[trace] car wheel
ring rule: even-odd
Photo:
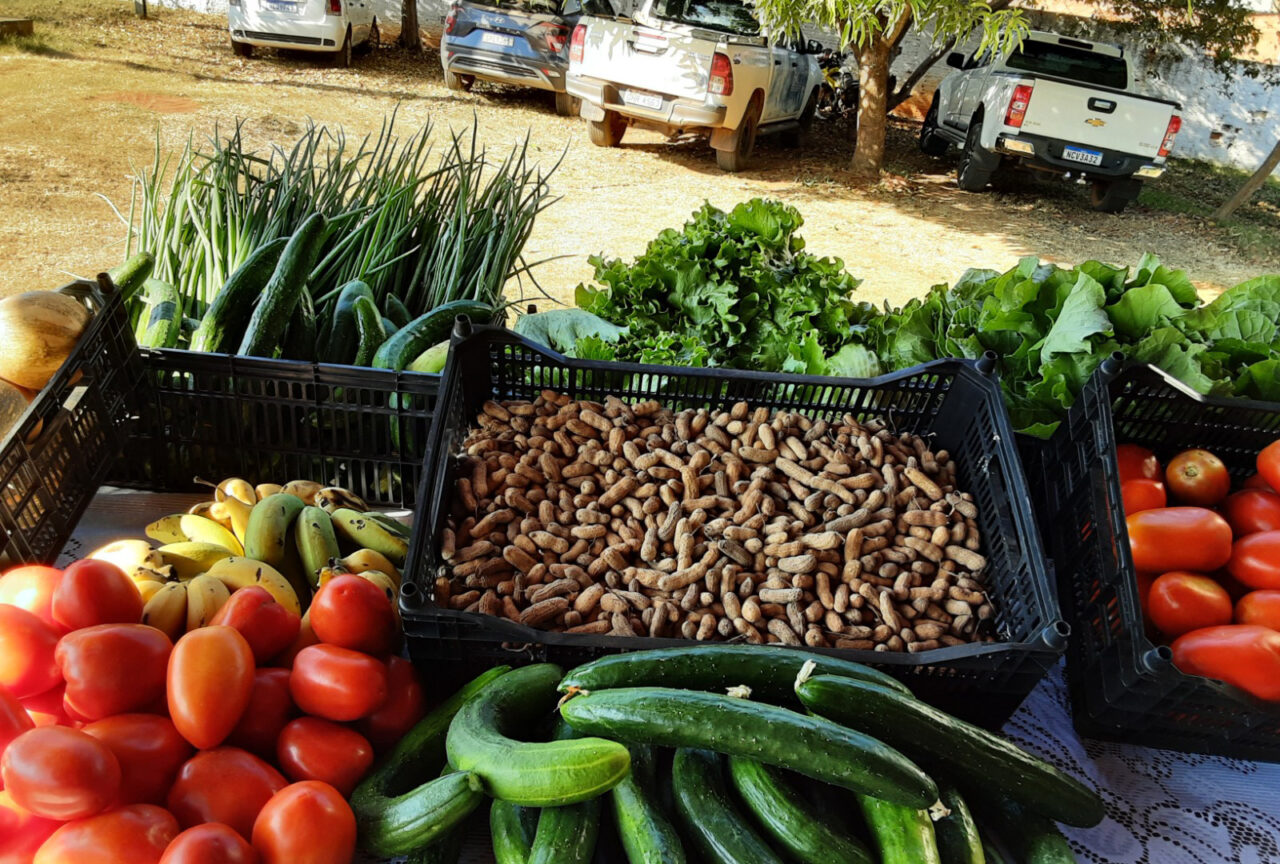
[[[966,137],[966,142],[957,171],[957,186],[964,191],[979,192],[984,190],[991,180],[993,172],[982,164],[978,155],[982,126],[982,117],[976,117],[970,124]]]
[[[346,32],[343,44],[333,55],[333,65],[343,68],[350,68],[352,59],[352,45],[351,28],[349,26]]]
[[[919,142],[919,149],[927,155],[938,157],[945,155],[949,145],[948,141],[937,134],[939,106],[939,97],[936,92],[923,122]]]
[[[579,114],[580,102],[577,98],[566,92],[555,92],[555,110],[557,115],[569,117]]]
[[[253,47],[251,44],[231,39],[231,47],[234,55],[240,57],[247,58],[252,57],[253,51]]]
[[[731,137],[731,145],[728,149],[716,150],[717,165],[724,171],[735,173],[746,169],[750,161],[756,139],[761,111],[760,99],[753,97],[740,124]]]
[[[470,92],[474,83],[474,76],[455,73],[446,68],[444,71],[444,79],[447,89],[460,92]]]
[[[1105,213],[1118,213],[1124,210],[1128,204],[1137,199],[1142,187],[1141,181],[1130,178],[1122,178],[1113,180],[1093,180],[1091,187],[1091,205],[1093,210]]]
[[[818,93],[816,89],[811,93],[801,114],[797,120],[797,127],[781,134],[781,139],[784,146],[791,148],[800,147],[804,142],[806,135],[811,129],[817,109]]]
[[[366,40],[363,46],[363,52],[370,53],[375,50],[380,44],[380,31],[376,17],[371,23],[369,32]]]
[[[604,119],[599,121],[588,121],[588,137],[592,144],[602,147],[614,147],[620,144],[627,127],[626,119],[616,111],[606,110]]]

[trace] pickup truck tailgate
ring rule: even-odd
[[[660,29],[626,21],[593,18],[584,20],[586,30],[582,61],[571,65],[572,74],[604,79],[620,85],[663,94],[668,96],[705,99],[715,43],[685,34],[674,28]]]
[[[1170,103],[1151,98],[1077,85],[1048,78],[1034,77],[1032,93],[1021,129],[1025,132],[1108,150],[1151,158],[1156,157],[1175,107]]]

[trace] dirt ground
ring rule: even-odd
[[[349,134],[374,131],[397,104],[405,130],[429,120],[438,127],[477,124],[485,146],[501,152],[529,134],[533,150],[548,167],[564,154],[552,184],[562,199],[543,214],[526,251],[531,259],[564,256],[537,269],[539,280],[554,297],[571,301],[574,285],[591,277],[588,254],[633,257],[663,228],[677,226],[705,200],[724,208],[756,195],[779,198],[797,207],[807,220],[802,232],[811,251],[843,259],[867,299],[901,302],[974,266],[1008,269],[1024,254],[1068,264],[1092,258],[1132,264],[1147,250],[1180,267],[1210,293],[1280,266],[1280,262],[1243,256],[1195,218],[1136,207],[1121,216],[1096,215],[1082,206],[1081,190],[1050,182],[1012,193],[965,194],[953,187],[951,160],[929,160],[914,149],[915,125],[900,121],[891,130],[888,174],[877,187],[858,187],[847,176],[853,130],[844,124],[817,124],[808,146],[797,152],[762,138],[756,167],[740,176],[721,173],[704,138],[670,139],[630,129],[621,149],[592,148],[580,119],[555,117],[549,94],[480,85],[472,95],[446,91],[434,51],[416,57],[386,45],[347,71],[298,54],[232,57],[224,18],[163,9],[142,21],[120,0],[0,0],[0,14],[36,17],[36,40],[0,46],[0,295],[50,286],[119,262],[124,228],[102,197],[128,210],[131,166],[149,164],[156,139],[173,147],[190,135],[204,137],[245,117],[249,139],[264,144],[290,140],[308,120],[345,126]]]

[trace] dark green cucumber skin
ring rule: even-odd
[[[569,699],[561,707],[562,716],[579,731],[618,740],[652,745],[701,749],[754,759],[862,793],[875,795],[909,807],[925,808],[936,802],[939,793],[932,779],[897,750],[862,733],[826,720],[775,706],[717,694],[657,687],[639,687],[596,691]]]
[[[428,348],[447,337],[458,315],[467,315],[477,323],[488,323],[494,313],[493,307],[480,301],[458,300],[445,303],[409,322],[383,343],[374,357],[372,366],[400,372],[419,355]]]
[[[685,833],[707,864],[782,864],[782,860],[767,844],[733,802],[724,779],[723,758],[716,753],[681,748],[676,751],[672,772],[672,779],[677,812]]]
[[[148,276],[144,282],[147,291],[148,303],[148,314],[139,344],[144,347],[161,348],[173,348],[177,343],[181,327],[181,302],[177,289],[169,283]]]
[[[503,801],[494,799],[490,807],[490,827],[495,864],[528,864],[535,833],[529,831],[526,822],[526,814],[539,812]],[[536,832],[536,821],[533,827]]]
[[[301,294],[294,315],[288,324],[282,348],[282,358],[312,362],[316,358],[317,333],[316,328],[316,316],[310,292],[305,289]]]
[[[494,683],[482,696],[464,705],[449,729],[446,746],[449,763],[457,769],[477,773],[489,795],[526,806],[543,807],[563,806],[594,798],[609,790],[629,772],[630,756],[623,744],[598,738],[536,742],[521,741],[511,736],[528,731],[554,712],[559,697],[555,687],[563,673],[559,666],[543,663],[516,669]]]
[[[641,686],[664,686],[720,692],[737,685],[748,685],[752,691],[751,698],[761,701],[795,704],[794,683],[803,664],[810,659],[816,663],[815,675],[833,675],[877,682],[910,696],[910,691],[893,677],[865,665],[796,649],[768,646],[707,644],[694,647],[646,650],[606,656],[571,670],[562,682],[560,689],[566,693],[570,686],[588,690]]]
[[[363,296],[373,300],[373,292],[367,284],[359,280],[353,280],[342,287],[335,305],[327,346],[323,348],[327,362],[346,365],[350,365],[354,359],[358,345],[358,333],[354,305],[357,298]]]
[[[384,800],[376,812],[362,811],[360,819],[362,846],[372,854],[389,857],[404,854],[442,839],[486,799],[478,779],[470,772],[451,772],[398,797]]]
[[[435,840],[412,851],[406,857],[406,864],[457,864],[460,857],[466,834],[466,821],[455,825]],[[445,766],[442,776],[452,773],[452,769]]]
[[[999,849],[989,841],[984,839],[983,844],[983,848],[986,864],[1010,864]]]
[[[934,822],[935,837],[942,864],[986,864],[986,857],[976,824],[966,802],[954,786],[944,784],[941,788],[941,801],[950,812],[948,816]]]
[[[385,297],[383,305],[386,317],[392,321],[397,330],[410,323],[413,317],[398,296],[389,292]]]
[[[373,300],[365,297],[358,297],[354,304],[354,309],[358,334],[358,345],[353,365],[369,367],[377,350],[387,340],[387,333]]]
[[[860,794],[857,799],[865,821],[870,829],[880,855],[880,864],[941,864],[933,827],[927,810],[905,807]]]
[[[633,745],[628,748],[632,758],[632,772],[611,791],[611,801],[620,839],[630,864],[685,864],[687,859],[678,833],[659,805],[654,773],[652,749],[639,745]]]
[[[872,864],[872,859],[866,847],[851,835],[834,830],[816,813],[791,785],[778,769],[753,760],[732,756],[729,760],[730,776],[741,800],[777,845],[802,864]]]
[[[1019,864],[1079,864],[1068,843],[1052,820],[1033,811],[1028,807],[1007,798],[979,799],[978,793],[970,789],[967,794],[982,817],[993,823],[997,833]]]
[[[872,684],[829,676],[817,676],[803,683],[797,691],[803,704],[813,712],[867,732],[890,744],[928,757],[958,780],[980,776],[985,787],[1009,796],[1056,821],[1087,828],[1099,823],[1105,814],[1101,798],[1089,787],[991,732],[961,721],[924,703]]]
[[[594,856],[599,831],[601,803],[600,796],[575,804],[541,809],[535,840],[528,859],[528,864],[588,864]]]
[[[143,284],[154,268],[154,256],[149,252],[144,251],[135,254],[119,265],[107,271],[112,283],[125,301],[129,300]]]
[[[242,355],[272,357],[281,344],[285,328],[298,304],[300,294],[307,289],[306,284],[327,234],[326,218],[319,214],[312,214],[298,227],[281,253],[280,258],[251,316],[237,353]]]
[[[236,269],[212,300],[191,340],[190,350],[203,352],[226,353],[239,343],[253,310],[253,305],[267,285],[288,242],[288,238],[278,238],[256,248],[241,266]]]

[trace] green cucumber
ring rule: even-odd
[[[528,860],[529,864],[589,864],[594,856],[600,825],[601,796],[598,796],[575,804],[544,808],[540,813],[535,836]],[[561,719],[557,724],[553,740],[571,740],[580,737]]]
[[[710,750],[753,759],[788,769],[810,777],[915,808],[929,807],[938,800],[938,789],[932,780],[900,752],[867,735],[826,720],[771,705],[717,694],[657,687],[640,687],[596,691],[572,697],[561,706],[561,713],[578,731],[636,743]]]
[[[986,864],[1010,864],[1002,851],[988,839],[984,838],[982,844],[983,851],[985,856]]]
[[[932,822],[926,810],[902,806],[865,795],[858,795],[858,801],[865,821],[870,829],[880,855],[880,864],[941,864]]]
[[[547,807],[566,805],[593,798],[612,788],[629,770],[630,755],[622,744],[597,738],[535,742],[519,741],[510,736],[532,727],[554,711],[558,697],[556,686],[563,672],[554,664],[537,664],[514,670],[492,684],[481,696],[465,704],[449,728],[446,744],[449,763],[457,769],[478,774],[486,792],[495,797],[526,806]]]
[[[490,805],[490,828],[495,864],[528,864],[537,825],[536,817],[539,811],[496,799]],[[533,825],[529,824],[529,815],[534,816]]]
[[[388,293],[384,299],[383,306],[387,318],[392,321],[396,330],[405,326],[412,320],[412,315],[399,297],[392,293]]]
[[[942,864],[986,864],[986,858],[977,827],[966,803],[954,786],[944,784],[941,788],[941,801],[949,811],[948,815],[934,822],[936,841]]]
[[[783,864],[781,860],[733,803],[724,779],[723,759],[716,753],[681,748],[676,751],[672,772],[676,808],[685,832],[708,864]]]
[[[376,813],[364,813],[360,821],[363,848],[372,854],[385,857],[401,855],[441,839],[455,826],[462,822],[485,798],[479,778],[469,772],[451,772],[416,788],[404,795],[385,801]]]
[[[429,348],[421,354],[406,367],[407,371],[426,373],[441,373],[447,361],[450,344],[449,340],[444,340]]]
[[[564,693],[572,687],[588,690],[641,686],[664,686],[722,692],[731,687],[745,685],[751,688],[751,698],[767,702],[795,704],[794,685],[801,668],[807,660],[816,663],[813,675],[834,675],[875,682],[910,695],[906,687],[886,674],[862,664],[786,647],[714,644],[639,651],[606,656],[571,670],[559,686]]]
[[[407,855],[405,864],[458,864],[466,833],[466,823],[459,821],[434,840],[413,850]],[[441,777],[453,772],[446,764]]]
[[[1105,811],[1097,793],[1084,784],[993,733],[960,720],[926,704],[874,684],[830,676],[816,676],[796,688],[802,703],[814,713],[862,730],[894,746],[925,755],[959,779],[975,776],[983,777],[984,787],[1011,797],[1054,820],[1088,828],[1101,822]]]
[[[281,253],[278,263],[269,279],[251,316],[237,352],[242,355],[272,357],[280,346],[286,325],[294,313],[327,235],[327,222],[321,214],[312,214],[296,230]]]
[[[354,304],[354,309],[358,335],[358,347],[352,365],[369,367],[377,350],[387,339],[386,329],[375,305],[371,298],[357,297]]]
[[[135,254],[120,264],[108,270],[107,274],[120,295],[127,302],[138,289],[140,289],[154,268],[154,256],[149,252],[142,251]]]
[[[359,339],[354,308],[355,301],[360,297],[367,297],[371,302],[374,298],[371,288],[361,280],[353,280],[342,287],[336,301],[326,351],[327,362],[338,364],[350,365],[355,357]]]
[[[181,327],[181,300],[177,289],[171,284],[148,276],[144,283],[147,292],[148,310],[144,320],[142,334],[138,341],[141,346],[155,348],[172,348],[177,345]]]
[[[612,805],[620,839],[630,864],[685,864],[687,859],[677,831],[659,805],[654,776],[653,755],[650,748],[633,744],[630,748],[632,772],[611,791]]]
[[[873,864],[869,852],[859,840],[826,824],[787,780],[781,770],[750,759],[731,757],[729,761],[730,776],[742,802],[779,847],[801,864]]]
[[[968,795],[981,817],[993,824],[997,834],[1020,864],[1079,864],[1069,844],[1052,820],[1007,797],[999,797],[993,800],[980,798],[978,793],[969,790]]]
[[[281,354],[282,358],[306,361],[316,360],[316,346],[317,342],[316,317],[312,299],[309,291],[303,290],[293,316],[286,328]]]
[[[203,352],[228,353],[237,345],[253,311],[253,306],[262,293],[271,277],[288,242],[288,238],[277,238],[258,247],[231,275],[212,300],[191,340],[190,350]]]
[[[373,366],[399,372],[429,347],[447,338],[457,316],[466,314],[478,323],[488,323],[495,311],[486,303],[469,300],[457,300],[443,304],[411,321],[399,330],[378,349],[373,361]]]
[[[396,332],[400,328],[393,320],[385,316],[380,316],[380,322],[384,332],[388,337]]]

